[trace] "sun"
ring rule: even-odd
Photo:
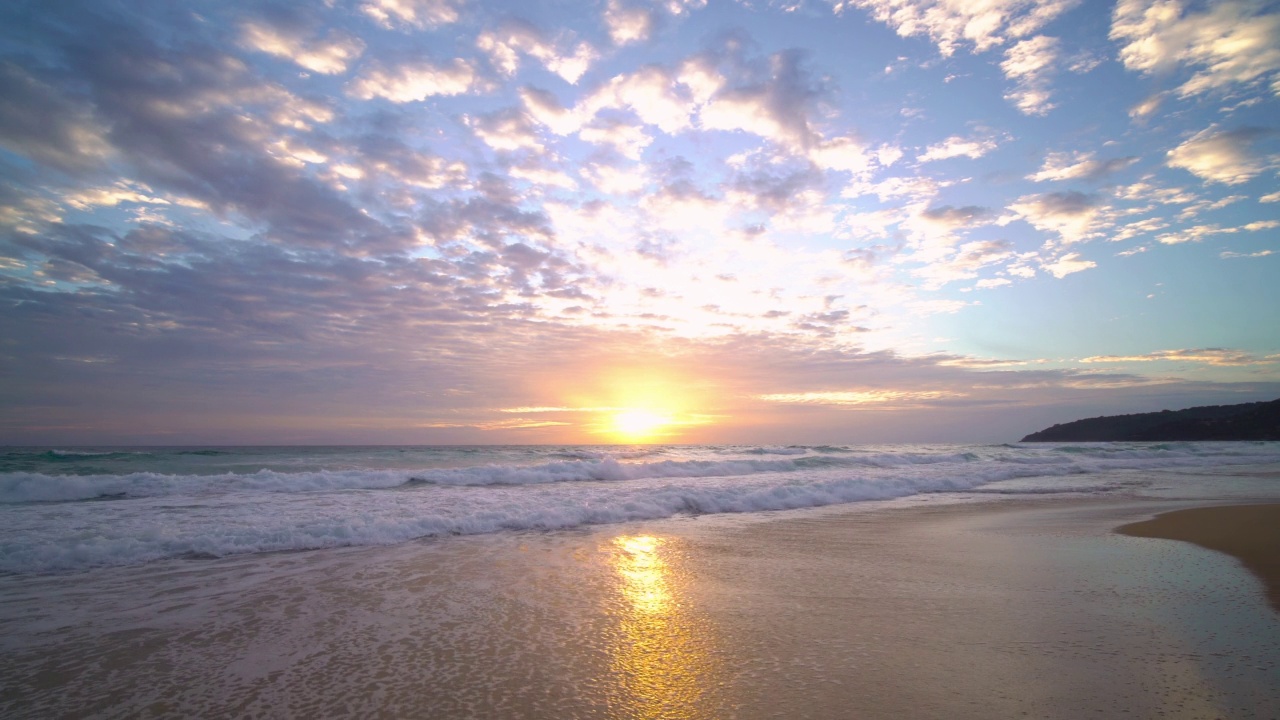
[[[645,440],[661,434],[662,430],[673,422],[672,418],[668,415],[645,409],[625,409],[615,413],[612,418],[612,431],[615,435],[633,442]]]

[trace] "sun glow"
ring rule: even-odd
[[[612,432],[619,436],[632,441],[640,441],[664,434],[664,429],[673,423],[673,419],[670,415],[646,409],[625,409],[614,414],[612,418]]]

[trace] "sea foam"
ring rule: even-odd
[[[1112,492],[1128,487],[1136,476],[1111,471],[1250,463],[1280,462],[1280,447],[1275,444],[1214,444],[856,448],[804,448],[802,453],[752,452],[752,448],[683,448],[649,451],[502,451],[514,462],[486,462],[494,453],[470,453],[478,459],[470,466],[409,469],[370,468],[295,472],[272,470],[195,475],[136,472],[118,475],[64,475],[26,472],[0,473],[0,572],[21,573],[75,570],[177,557],[217,557],[242,553],[398,543],[437,536],[554,529],[664,518],[680,515],[775,511],[943,493],[978,493],[985,497]],[[458,463],[456,452],[439,462]]]

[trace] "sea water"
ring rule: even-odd
[[[8,448],[0,450],[0,574],[71,572],[97,567],[135,565],[165,558],[207,558],[278,551],[395,544],[431,537],[561,529],[683,516],[776,511],[899,499],[985,500],[1052,493],[1098,495],[1134,492],[1151,482],[1142,470],[1280,463],[1280,443],[1086,443],[1072,444],[776,446],[602,446],[90,448]]]

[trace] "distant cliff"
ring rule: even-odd
[[[1235,440],[1280,440],[1280,399],[1271,401],[1222,406],[1205,406],[1176,411],[1164,410],[1160,412],[1090,418],[1057,425],[1024,437],[1023,442],[1170,441]]]

